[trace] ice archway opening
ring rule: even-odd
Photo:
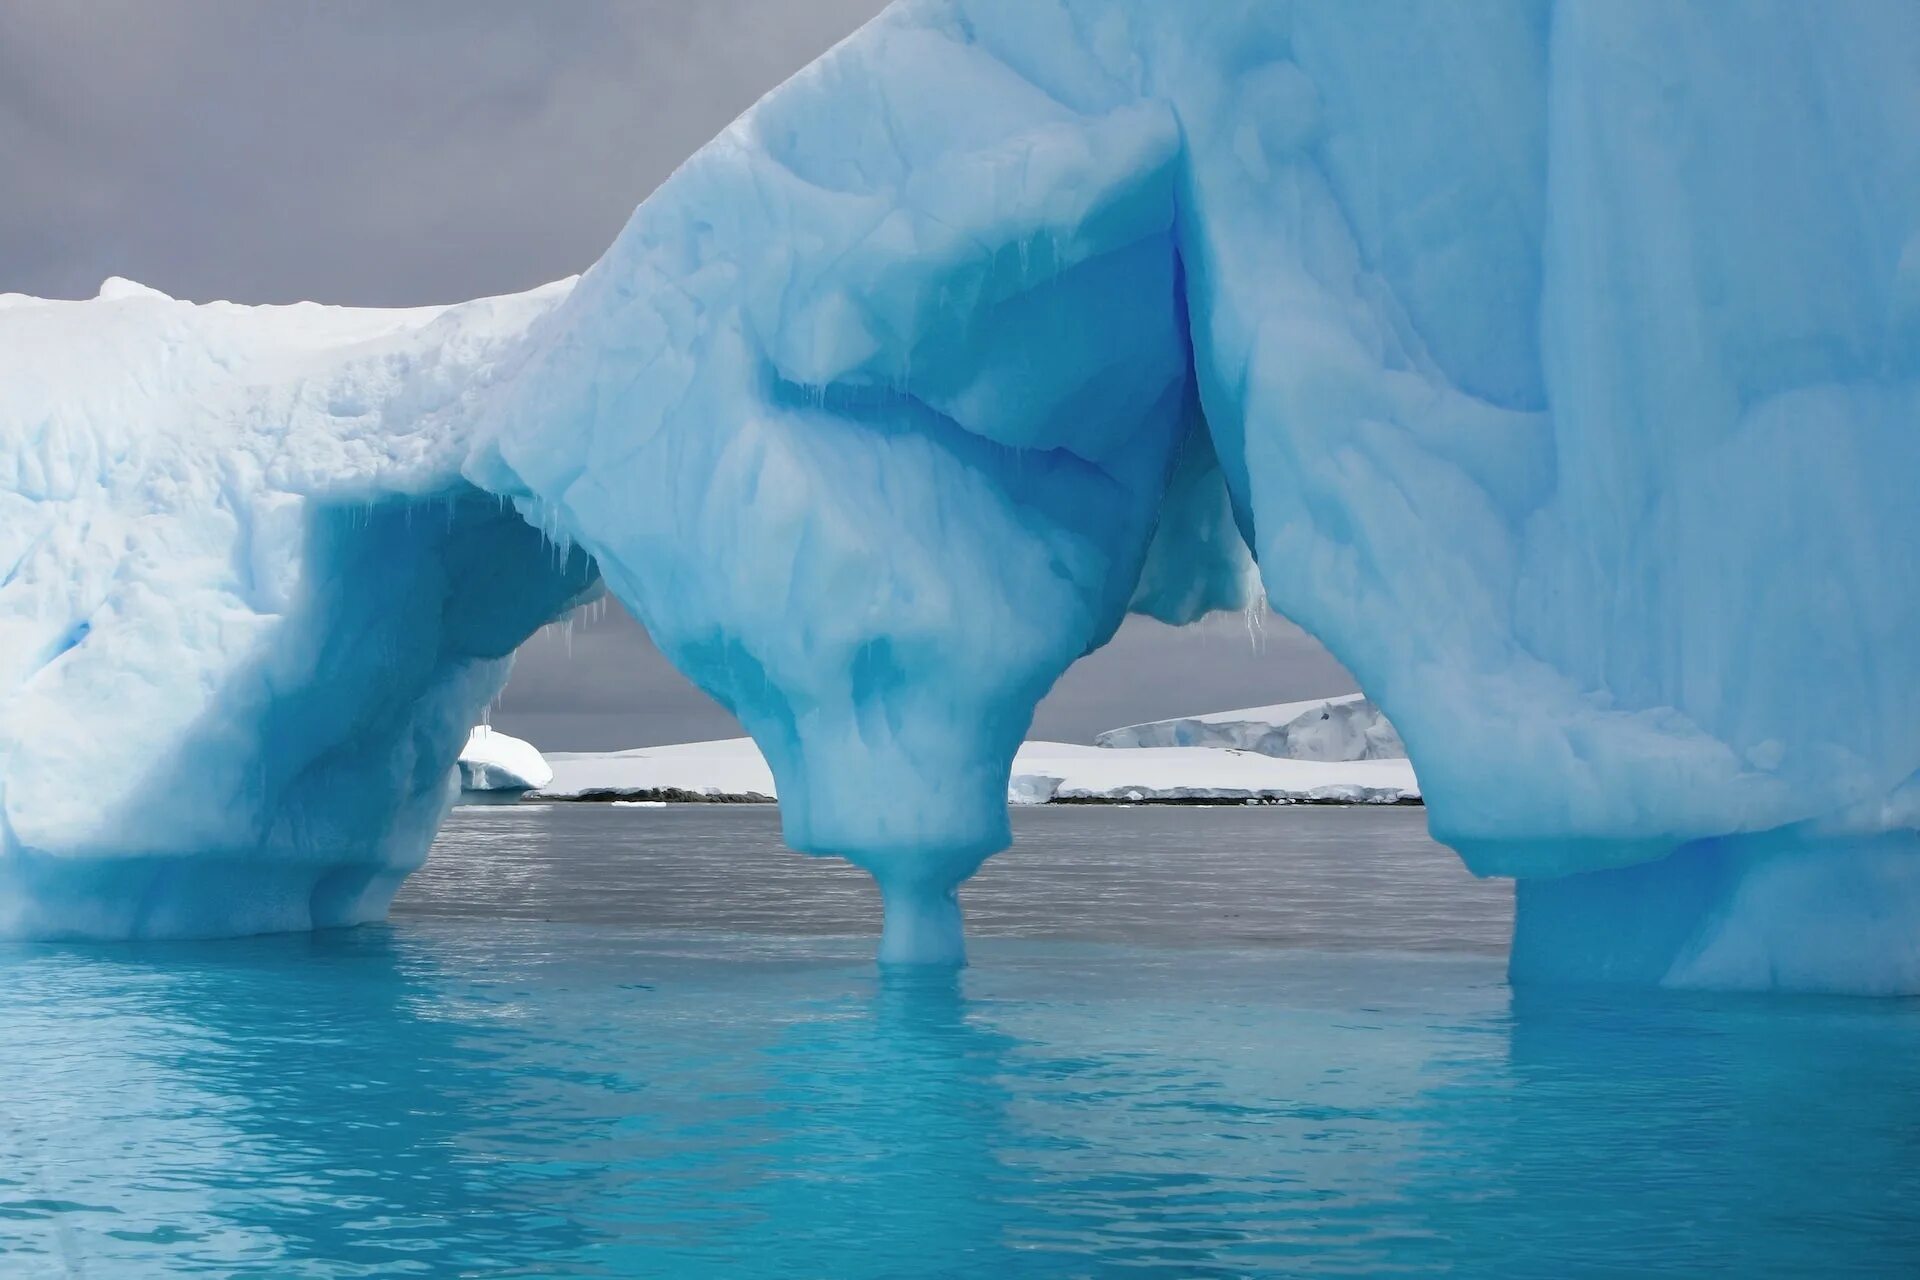
[[[15,921],[61,900],[40,872],[217,848],[323,862],[320,816],[225,829],[191,806],[142,834],[89,814],[62,770],[120,730],[103,689],[151,706],[128,754],[160,759],[223,714],[219,769],[270,778],[293,744],[261,730],[297,679],[258,676],[335,564],[308,535],[318,508],[476,492],[513,505],[534,543],[578,548],[579,567],[504,589],[529,629],[598,571],[681,669],[741,717],[777,772],[791,844],[856,860],[882,883],[891,959],[957,959],[956,885],[1006,839],[1005,768],[1040,694],[1135,606],[1175,620],[1243,600],[1254,582],[1344,661],[1403,732],[1435,829],[1477,872],[1522,878],[1516,976],[1871,991],[1920,990],[1920,595],[1920,431],[1920,142],[1910,69],[1920,58],[1920,10],[1867,6],[1842,25],[1797,5],[1625,7],[1572,0],[1391,11],[1331,3],[1173,6],[1136,0],[902,2],[758,105],[655,192],[585,277],[520,297],[407,314],[184,306],[118,286],[95,303],[2,305],[0,483],[0,619],[0,780]],[[192,877],[144,877],[151,861],[101,870],[210,930],[222,920]]]

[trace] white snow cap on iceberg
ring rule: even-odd
[[[474,727],[458,760],[464,791],[505,791],[539,789],[553,781],[554,771],[536,747],[523,740],[497,731],[484,723]]]

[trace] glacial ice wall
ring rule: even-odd
[[[319,441],[311,492],[492,493],[600,572],[680,667],[741,716],[777,775],[789,841],[872,869],[889,905],[883,956],[950,959],[961,946],[955,886],[1006,839],[1006,770],[1038,697],[1132,607],[1176,621],[1265,594],[1342,658],[1406,739],[1438,834],[1480,872],[1524,877],[1516,974],[1920,990],[1920,660],[1920,508],[1911,499],[1920,470],[1920,9],[1886,0],[1847,5],[1507,1],[1469,6],[1104,0],[904,0],[759,104],[656,191],[579,284],[489,306],[488,349],[439,362],[440,336],[374,340],[341,414],[259,391],[234,429]],[[0,747],[6,809],[57,806],[51,770],[29,775]],[[67,521],[76,565],[128,562],[115,534]],[[89,413],[134,412],[168,387],[128,373]],[[222,660],[171,708],[222,704],[239,663]],[[150,632],[149,663],[212,641]],[[113,462],[56,438],[54,452],[83,475]],[[14,454],[39,421],[32,405],[0,422]],[[75,821],[74,848],[105,848],[122,829]],[[255,385],[316,387],[311,373],[260,371]],[[566,559],[555,600],[593,573]],[[225,619],[217,594],[181,617]]]

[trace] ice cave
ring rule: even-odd
[[[741,717],[773,765],[792,847],[852,859],[881,885],[886,961],[960,959],[959,884],[1008,840],[1007,771],[1039,697],[1133,609],[1178,622],[1265,596],[1334,651],[1405,737],[1435,832],[1478,873],[1519,879],[1514,979],[1920,993],[1920,67],[1920,6],[1672,5],[1526,0],[1466,6],[1108,0],[903,0],[754,107],[658,188],[586,274],[523,295],[405,311],[181,302],[117,279],[83,302],[0,295],[0,936],[38,938],[206,937],[379,919],[453,798],[456,757],[522,638],[603,589],[618,595],[683,671]]]

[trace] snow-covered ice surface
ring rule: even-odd
[[[1920,991],[1920,429],[1920,7],[1894,2],[1625,5],[1579,0],[1421,6],[1137,0],[904,0],[756,106],[663,184],[578,284],[451,309],[394,314],[182,306],[119,285],[101,301],[0,308],[0,775],[7,826],[2,916],[9,932],[225,932],[365,916],[424,845],[448,766],[509,638],[561,608],[591,577],[584,557],[525,552],[527,593],[448,571],[509,555],[484,491],[592,561],[680,667],[734,710],[766,751],[796,848],[848,854],[882,882],[889,958],[955,958],[961,949],[953,886],[1006,841],[1005,784],[1036,699],[1133,606],[1173,620],[1246,603],[1255,585],[1334,650],[1405,739],[1437,833],[1480,872],[1524,877],[1515,974]],[[262,877],[260,899],[203,892],[209,859]]]
[[[1118,752],[1087,746],[1040,741],[1024,743],[1015,755],[1006,800],[1018,804],[1097,800],[1142,802],[1190,800],[1355,803],[1391,803],[1419,799],[1418,785],[1407,760],[1370,760],[1342,763],[1275,759],[1241,751],[1204,748],[1165,748]],[[532,798],[573,798],[672,794],[734,798],[774,798],[778,789],[772,773],[753,740],[744,738],[602,753],[551,753],[547,758],[555,775]]]
[[[1096,744],[1106,748],[1207,747],[1246,750],[1279,758],[1318,761],[1348,761],[1405,758],[1405,744],[1377,706],[1359,693],[1328,698],[1213,713],[1125,726],[1098,734]]]
[[[1019,804],[1084,800],[1137,801],[1223,800],[1340,803],[1394,803],[1421,798],[1410,762],[1404,758],[1332,762],[1276,758],[1243,750],[1202,747],[1146,747],[1123,751],[1064,743],[1028,742],[1016,753],[1008,798]]]
[[[548,786],[553,781],[553,769],[533,745],[521,739],[495,731],[490,725],[483,723],[474,727],[457,760],[462,793],[516,793]]]
[[[750,737],[599,753],[552,752],[546,755],[554,776],[534,797],[574,798],[601,795],[647,795],[665,793],[744,799],[776,797],[776,784],[764,757]]]

